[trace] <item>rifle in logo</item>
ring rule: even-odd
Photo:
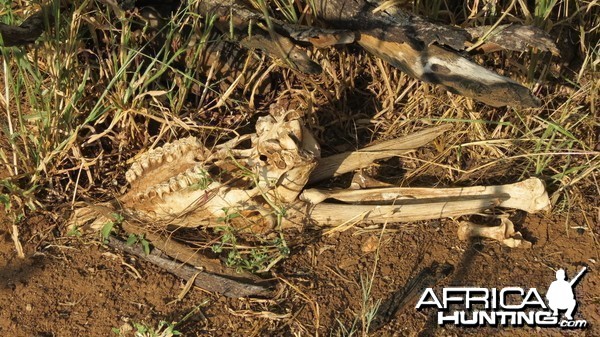
[[[569,282],[571,286],[571,288],[586,271],[587,271],[587,267],[583,267],[581,271]]]

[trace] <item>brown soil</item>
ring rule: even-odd
[[[199,305],[201,309],[176,328],[187,336],[202,335],[226,336],[233,335],[314,335],[317,330],[320,335],[334,335],[351,326],[353,321],[360,316],[362,297],[361,277],[364,281],[375,271],[370,300],[385,299],[404,287],[407,281],[433,262],[453,264],[454,272],[437,285],[437,289],[448,284],[499,288],[507,286],[537,287],[543,295],[554,276],[554,269],[565,268],[570,279],[585,264],[590,270],[577,285],[576,292],[579,305],[575,318],[588,320],[588,329],[567,331],[553,328],[473,328],[437,327],[431,320],[432,310],[415,311],[415,297],[374,335],[397,336],[431,335],[444,336],[472,335],[528,336],[534,333],[544,336],[600,336],[600,278],[597,273],[598,249],[596,238],[599,227],[585,222],[583,217],[572,217],[568,222],[560,216],[530,216],[516,222],[526,237],[535,242],[531,250],[505,248],[495,242],[481,241],[466,243],[456,238],[456,224],[451,221],[435,221],[418,225],[389,225],[382,236],[380,230],[353,229],[330,236],[318,236],[314,242],[294,250],[291,257],[275,270],[283,285],[273,300],[226,299],[195,288],[177,303],[171,303],[181,291],[185,282],[138,259],[115,252],[93,240],[60,237],[52,222],[40,216],[29,218],[20,237],[24,245],[26,259],[18,259],[8,231],[2,232],[0,243],[0,334],[7,336],[111,336],[113,328],[126,328],[140,321],[155,328],[161,320],[177,322]],[[375,263],[376,252],[363,252],[364,244],[376,243],[381,234],[379,261]],[[9,228],[6,219],[2,219],[4,230]],[[588,228],[578,231],[572,227]]]

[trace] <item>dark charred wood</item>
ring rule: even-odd
[[[423,18],[404,11],[391,8],[373,13],[377,5],[365,0],[314,0],[317,11],[317,15],[326,26],[341,29],[350,29],[389,41],[408,43],[415,49],[421,49],[425,46],[435,43],[448,46],[456,50],[463,49],[465,41],[470,39],[470,34],[459,28],[430,22]]]
[[[0,45],[7,47],[23,45],[34,43],[44,31],[44,11],[42,10],[30,16],[19,26],[13,26],[0,23],[0,35],[2,39]]]
[[[141,247],[129,246],[123,241],[111,236],[108,240],[108,245],[113,248],[126,253],[134,255],[143,260],[151,263],[173,274],[186,280],[194,278],[194,285],[209,291],[219,293],[227,297],[235,298],[253,296],[268,296],[271,292],[268,285],[260,284],[255,284],[223,276],[202,271],[184,263],[172,260],[163,256],[159,250],[155,248],[147,256]]]

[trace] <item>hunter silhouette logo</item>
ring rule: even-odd
[[[546,302],[536,288],[526,288],[514,286],[501,288],[464,287],[444,287],[440,294],[436,294],[432,288],[425,289],[415,308],[418,310],[430,307],[437,309],[437,319],[438,325],[452,324],[459,326],[479,327],[484,326],[512,326],[557,327],[570,329],[587,327],[587,321],[582,319],[578,320],[573,320],[573,314],[577,306],[574,290],[578,282],[587,270],[585,266],[578,274],[567,282],[565,269],[556,270],[556,280],[551,283],[546,293]],[[563,320],[559,315],[559,311],[565,311]]]
[[[571,281],[566,281],[565,271],[562,269],[556,270],[556,281],[553,281],[548,289],[546,296],[548,301],[548,305],[553,312],[553,316],[558,316],[558,310],[566,310],[565,317],[569,320],[573,320],[572,315],[577,305],[574,294],[573,288],[587,269],[585,266]]]

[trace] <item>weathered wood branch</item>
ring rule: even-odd
[[[536,27],[531,26],[509,25],[500,25],[497,27],[485,26],[465,28],[471,36],[471,41],[481,38],[486,37],[484,46],[487,45],[487,47],[482,48],[486,53],[494,50],[503,50],[524,51],[529,47],[533,47],[543,51],[549,51],[556,56],[561,53],[546,32]],[[470,46],[471,42],[466,42],[465,45]]]
[[[300,44],[307,43],[319,48],[340,44],[356,42],[372,54],[381,58],[415,78],[441,86],[454,93],[473,98],[493,106],[508,105],[530,107],[539,105],[539,101],[529,89],[514,81],[480,66],[455,52],[469,47],[478,48],[477,38],[485,37],[485,50],[499,48],[522,51],[529,46],[559,54],[552,41],[541,29],[513,25],[502,25],[495,28],[483,27],[464,29],[430,22],[425,19],[393,7],[375,7],[382,1],[352,0],[314,0],[316,14],[326,28],[289,24],[268,16],[260,11],[249,8],[235,0],[204,0],[197,7],[201,15],[215,18],[215,26],[226,36],[248,49],[257,49],[274,58],[284,60],[284,65],[310,74],[321,72],[320,65],[311,59]],[[0,31],[6,47],[34,42],[43,30],[43,17],[40,11],[29,18],[19,27],[0,24]]]
[[[530,107],[539,105],[539,100],[525,87],[514,81],[488,70],[441,46],[446,46],[455,50],[460,50],[471,44],[473,39],[484,33],[478,30],[468,31],[455,27],[431,23],[424,19],[403,11],[392,8],[381,11],[375,11],[375,7],[359,0],[354,1],[342,0],[315,0],[319,16],[329,25],[336,28],[355,27],[359,34],[358,43],[368,51],[414,77],[427,82],[440,85],[451,92],[476,99],[492,106],[501,106],[508,105]],[[513,26],[512,31],[521,33],[516,36],[508,34],[500,34],[501,29],[496,29],[496,34],[491,34],[492,41],[500,41],[510,49],[521,49],[532,44],[544,50],[548,50],[546,42],[550,42],[550,51],[557,50],[540,30],[533,30],[519,26]],[[526,34],[532,30],[537,34]],[[544,36],[544,41],[536,41]]]
[[[246,28],[259,20],[269,26],[269,34],[258,39],[249,37],[254,42],[249,47],[263,50],[275,57],[283,57],[297,69],[310,73],[316,72],[317,68],[306,58],[306,54],[292,48],[288,37],[296,41],[308,42],[317,47],[346,43],[357,42],[370,53],[379,57],[410,75],[421,80],[442,86],[451,92],[476,99],[492,106],[503,106],[507,105],[533,107],[540,103],[529,89],[510,79],[499,75],[446,48],[461,50],[474,45],[476,39],[486,36],[487,46],[492,45],[511,50],[524,50],[528,46],[557,53],[557,49],[545,33],[537,28],[514,25],[505,25],[494,28],[464,29],[430,22],[422,18],[392,7],[380,10],[367,1],[355,0],[315,0],[316,14],[330,30],[287,24],[248,9],[233,0],[222,2],[215,0],[205,0],[200,14],[217,13],[222,24],[234,22],[240,32],[250,31]]]
[[[129,234],[139,235],[140,233],[144,233],[144,238],[150,241],[152,245],[171,258],[186,264],[194,266],[197,269],[216,275],[231,278],[240,281],[244,280],[249,283],[255,283],[259,284],[265,282],[261,278],[254,274],[243,271],[236,271],[232,268],[228,268],[222,265],[221,261],[217,259],[210,259],[194,248],[160,234],[148,231],[147,226],[141,226],[129,221],[122,222],[122,228]]]

